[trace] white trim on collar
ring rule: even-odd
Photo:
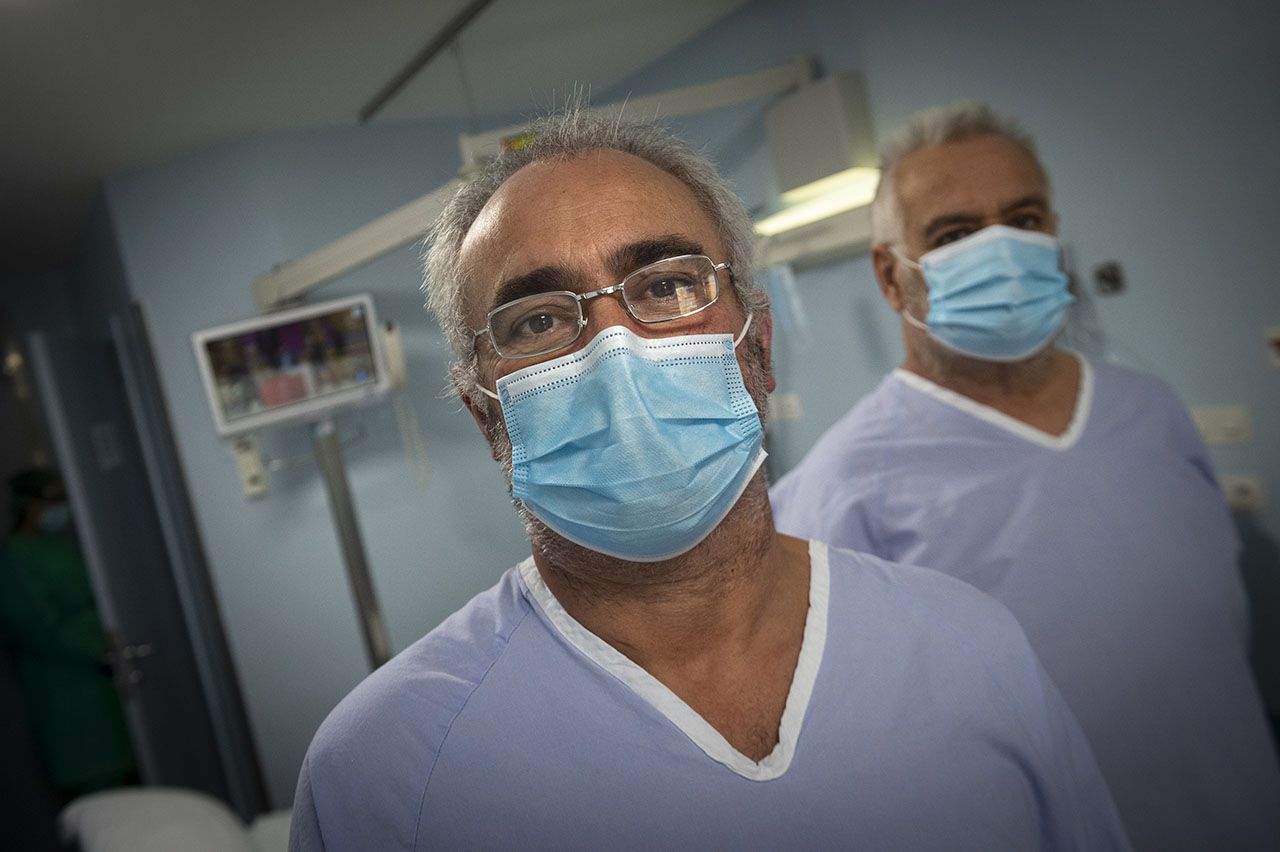
[[[1031,426],[991,407],[935,383],[917,374],[898,368],[891,374],[910,387],[977,418],[985,421],[1023,439],[1049,449],[1060,451],[1068,450],[1078,442],[1086,427],[1090,414],[1094,391],[1093,371],[1087,359],[1077,352],[1063,351],[1076,359],[1081,369],[1081,378],[1074,411],[1067,430],[1061,435],[1055,436]]]
[[[565,611],[542,579],[531,556],[518,566],[519,573],[533,600],[556,630],[575,648],[630,689],[668,719],[711,758],[748,780],[767,781],[783,776],[791,763],[825,650],[830,588],[828,553],[825,543],[809,542],[810,578],[809,607],[799,656],[780,725],[778,742],[772,752],[759,762],[753,761],[733,747],[717,730],[657,679],[584,627]]]

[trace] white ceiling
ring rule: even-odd
[[[73,0],[0,0],[0,274],[60,269],[73,257],[90,201],[102,177],[221,140],[270,130],[357,125],[359,112],[470,0]],[[746,0],[494,0],[463,32],[455,46],[442,53],[382,109],[373,122],[530,112],[579,83],[599,92],[614,85],[743,4]]]

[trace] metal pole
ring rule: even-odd
[[[376,669],[391,658],[389,637],[377,600],[368,566],[345,470],[341,447],[333,421],[325,420],[314,426],[313,441],[315,457],[324,480],[332,513],[342,549],[344,561],[356,607],[371,668]]]

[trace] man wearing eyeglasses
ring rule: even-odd
[[[769,513],[760,412],[772,384],[768,303],[751,279],[751,225],[727,184],[688,147],[652,127],[572,112],[537,124],[532,145],[504,155],[453,200],[435,226],[427,264],[427,297],[458,357],[452,381],[508,475],[515,505],[528,530],[533,554],[447,621],[372,675],[330,715],[313,742],[300,775],[291,842],[293,849],[608,848],[1124,849],[1128,843],[1083,737],[1008,612],[975,590],[937,574],[778,535]]]

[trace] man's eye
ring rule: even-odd
[[[1028,213],[1019,213],[1012,217],[1008,224],[1013,227],[1024,230],[1039,231],[1044,230],[1044,217],[1037,213]]]
[[[551,314],[545,313],[536,313],[521,320],[512,327],[513,334],[517,336],[528,337],[545,334],[554,329],[559,319]]]
[[[647,286],[644,294],[646,298],[655,299],[668,299],[674,296],[680,284],[676,280],[669,278],[665,278],[652,282]]]
[[[683,276],[673,275],[665,275],[653,279],[645,283],[640,293],[640,298],[647,300],[670,300],[678,297],[681,293],[690,289],[693,285],[692,281]]]
[[[973,233],[973,230],[969,228],[955,228],[943,232],[934,239],[931,247],[938,247],[952,243],[964,238]]]

